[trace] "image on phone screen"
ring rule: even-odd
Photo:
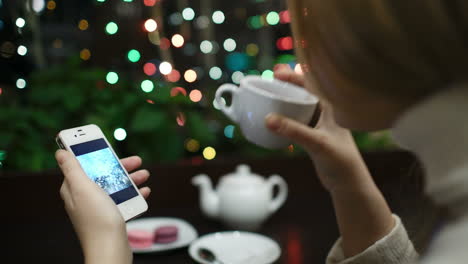
[[[111,150],[104,139],[98,139],[70,146],[71,149],[77,158],[81,166],[87,175],[103,189],[109,194],[116,204],[119,204],[128,200],[138,195],[138,194],[124,170]]]

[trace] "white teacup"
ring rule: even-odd
[[[268,114],[273,113],[277,113],[305,124],[311,121],[318,102],[318,98],[300,87],[292,84],[277,80],[267,80],[257,76],[247,76],[241,80],[239,87],[232,84],[225,84],[220,86],[216,93],[215,99],[221,110],[233,121],[239,125],[246,139],[253,143],[266,148],[273,149],[283,148],[288,146],[292,143],[286,139],[276,135],[267,128],[265,124],[265,119]],[[232,93],[232,104],[228,107],[222,97],[226,93]]]

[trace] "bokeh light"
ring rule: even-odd
[[[180,112],[179,112],[176,119],[177,124],[182,127],[185,126],[186,118],[184,113]]]
[[[239,71],[235,71],[232,75],[231,77],[232,81],[236,84],[239,84],[242,79],[244,78],[244,74],[243,73]]]
[[[228,138],[232,139],[234,137],[235,127],[236,126],[230,125],[229,125],[225,127],[224,131],[224,135]]]
[[[98,2],[102,3],[106,1],[107,0],[95,0]]]
[[[106,33],[110,35],[116,34],[117,33],[119,28],[118,29],[118,25],[114,22],[110,22],[106,25],[105,29]]]
[[[87,30],[89,27],[89,22],[85,19],[81,19],[83,20],[80,20],[78,24],[78,28],[83,31]]]
[[[21,17],[17,18],[17,19],[15,23],[18,28],[22,28],[26,25],[26,21],[22,18]]]
[[[25,46],[21,45],[19,47],[18,45],[17,52],[20,56],[25,56],[27,54],[28,50]]]
[[[162,38],[160,41],[159,45],[162,50],[166,50],[170,48],[171,43],[169,39],[167,38]]]
[[[159,69],[162,74],[166,75],[170,73],[171,73],[172,69],[173,69],[171,64],[168,62],[165,61],[163,62],[159,65]]]
[[[200,50],[205,54],[211,53],[213,50],[213,45],[210,41],[206,40],[205,40],[201,42],[200,46]]]
[[[139,61],[141,57],[140,52],[137,50],[133,49],[129,51],[127,55],[129,61],[135,63]]]
[[[188,151],[194,153],[199,151],[200,149],[200,144],[197,140],[193,139],[190,139],[186,141],[185,146]]]
[[[223,12],[219,10],[218,10],[214,12],[212,16],[212,19],[215,24],[222,24],[225,20],[225,16]]]
[[[86,60],[85,61],[90,59],[91,55],[91,53],[89,49],[84,49],[80,51],[80,57],[82,60]]]
[[[25,88],[27,84],[25,80],[21,78],[17,79],[16,83],[16,87],[19,89],[23,89]]]
[[[224,41],[223,46],[226,51],[231,52],[235,50],[236,48],[236,43],[234,39],[230,38],[229,38]]]
[[[178,82],[180,79],[181,75],[179,71],[175,69],[173,69],[169,74],[165,76],[167,80],[167,81],[172,82]]]
[[[55,9],[56,7],[56,2],[53,0],[51,0],[47,2],[47,9],[51,11]]]
[[[177,26],[183,23],[183,19],[182,15],[178,12],[176,12],[172,14],[169,17],[169,24],[174,25],[172,26]]]
[[[144,27],[146,31],[150,32],[154,32],[157,28],[157,22],[153,19],[147,19],[144,24]]]
[[[295,68],[294,66],[294,71],[298,74],[303,74],[303,70],[302,69],[301,64],[297,63],[299,64],[296,64]]]
[[[197,79],[197,74],[194,70],[190,69],[186,71],[185,70],[184,77],[185,81],[189,82],[190,83],[195,82]]]
[[[287,37],[283,37],[278,39],[276,43],[277,48],[280,50],[292,50],[294,47],[293,38],[289,36]]]
[[[264,23],[261,16],[251,16],[247,21],[248,26],[253,29],[257,29],[261,28],[264,24]]]
[[[114,130],[114,138],[119,141],[122,141],[126,139],[127,135],[127,133],[125,129],[121,128],[118,128]]]
[[[187,96],[187,90],[182,87],[175,87],[171,89],[171,97],[174,97],[180,94],[184,95],[182,96]]]
[[[189,97],[192,101],[196,103],[196,102],[200,102],[202,100],[203,96],[200,90],[195,89],[190,92]]]
[[[190,21],[194,19],[195,15],[195,13],[193,9],[189,7],[185,8],[182,12],[182,16],[185,20]]]
[[[172,36],[171,41],[173,46],[177,48],[179,48],[183,46],[184,44],[184,40],[183,36],[179,34],[176,34]]]
[[[2,87],[1,89],[0,87],[0,95],[2,95],[3,91]]]
[[[150,7],[155,5],[157,1],[158,0],[144,0],[144,5]]]
[[[285,24],[290,23],[291,21],[289,10],[285,10],[285,11],[280,12],[279,17],[280,15],[280,23]]]
[[[155,74],[156,74],[157,70],[157,68],[155,64],[151,63],[145,63],[143,67],[143,70],[146,75],[151,76]]]
[[[195,28],[200,30],[205,29],[209,26],[210,23],[210,19],[206,16],[199,16],[195,21]]]
[[[271,12],[269,12],[266,17],[266,20],[269,25],[277,25],[280,21],[280,17],[278,13],[273,11]]]
[[[243,71],[249,68],[249,57],[247,54],[238,52],[234,52],[226,56],[226,66],[229,70],[236,71]]]
[[[106,76],[106,81],[110,84],[116,84],[118,82],[119,78],[118,74],[115,72],[109,72]]]
[[[262,78],[271,80],[274,79],[274,72],[270,70],[267,70],[263,71],[261,76]]]
[[[203,151],[203,155],[206,160],[211,160],[215,159],[216,155],[217,154],[215,149],[212,147],[206,147]]]
[[[254,56],[258,55],[259,51],[259,49],[258,45],[254,43],[251,43],[247,45],[246,49],[246,53],[250,56]]]
[[[33,0],[32,3],[32,9],[37,13],[39,13],[44,10],[45,6],[45,0]],[[1,7],[1,3],[0,5]]]
[[[149,93],[153,91],[154,89],[154,83],[150,80],[143,80],[141,84],[141,88],[143,92]]]
[[[222,76],[222,72],[221,68],[215,66],[210,69],[209,74],[210,78],[214,80],[219,80]]]

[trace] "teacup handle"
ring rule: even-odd
[[[221,111],[226,115],[233,121],[237,123],[238,119],[236,115],[233,107],[233,103],[232,102],[230,106],[225,105],[227,104],[222,100],[223,93],[231,93],[232,95],[233,101],[234,103],[234,98],[237,94],[239,89],[236,85],[230,84],[224,84],[220,86],[216,92],[215,99],[220,108]]]
[[[287,184],[283,178],[277,175],[272,175],[267,181],[268,184],[272,191],[275,185],[279,187],[279,191],[276,197],[270,202],[269,209],[270,213],[273,213],[277,211],[284,203],[285,202],[288,195],[288,188]]]

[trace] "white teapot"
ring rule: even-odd
[[[227,175],[222,177],[216,190],[213,189],[211,181],[207,175],[198,175],[192,179],[192,183],[200,188],[200,200],[201,208],[204,214],[211,218],[219,219],[231,227],[236,229],[253,231],[259,228],[264,221],[281,207],[287,198],[288,188],[286,183],[283,178],[277,175],[273,175],[267,179],[252,173],[249,166],[245,165],[240,165],[235,173]],[[275,186],[279,186],[279,191],[276,197],[273,199],[273,191]]]

